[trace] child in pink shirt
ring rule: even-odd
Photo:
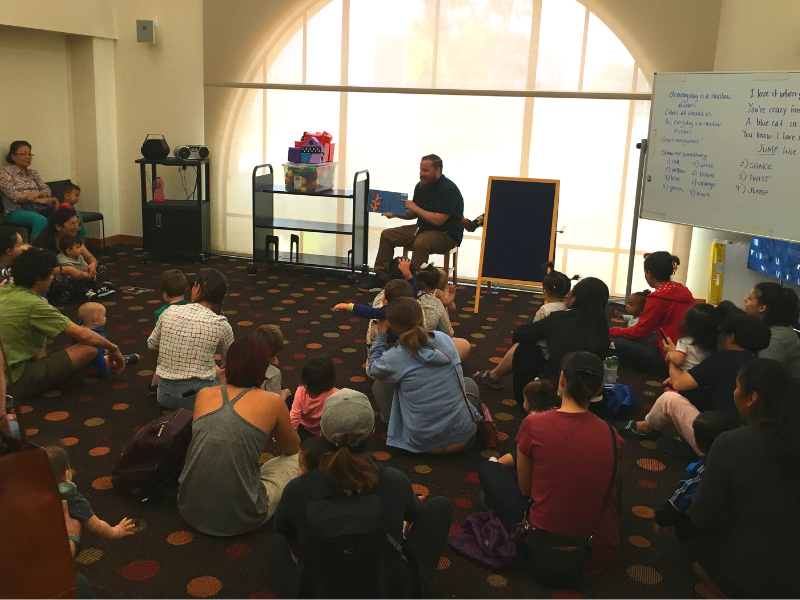
[[[291,422],[302,439],[312,436],[321,435],[320,421],[324,404],[328,397],[335,392],[340,391],[335,387],[335,369],[331,358],[325,355],[310,359],[304,364],[301,374],[302,385],[297,388],[290,413]]]

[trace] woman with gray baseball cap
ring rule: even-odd
[[[315,597],[316,584],[313,563],[305,562],[309,540],[308,505],[316,500],[312,490],[314,482],[323,481],[335,502],[346,501],[347,497],[373,495],[381,500],[383,521],[387,537],[400,542],[402,555],[394,545],[387,549],[392,559],[387,578],[389,597],[411,597],[415,590],[426,596],[446,542],[449,528],[452,521],[453,505],[447,497],[436,497],[423,500],[416,495],[407,476],[397,469],[380,465],[366,447],[374,432],[374,412],[368,398],[360,392],[345,388],[331,395],[325,402],[320,423],[322,433],[330,448],[321,458],[318,468],[291,481],[285,488],[276,512],[274,523],[276,533],[271,540],[271,567],[283,586],[282,597]],[[357,585],[354,581],[352,595],[357,598]],[[290,550],[299,545],[299,554]]]

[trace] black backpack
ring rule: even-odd
[[[303,574],[300,597],[327,598],[389,598],[389,575],[393,559],[408,560],[402,553],[402,546],[387,533],[384,524],[382,502],[376,494],[349,494],[343,489],[329,482],[318,468],[300,476],[313,498],[306,507],[307,530],[303,561]]]

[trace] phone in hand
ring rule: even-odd
[[[668,344],[669,342],[667,337],[663,330],[663,328],[659,328],[659,332],[665,344]]]

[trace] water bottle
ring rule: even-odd
[[[493,281],[491,284],[491,293],[496,295],[500,293],[499,292],[500,287],[498,282]]]
[[[619,359],[614,356],[605,358],[604,363],[604,374],[603,381],[605,389],[609,389],[613,388],[617,380],[617,373],[619,365]]]

